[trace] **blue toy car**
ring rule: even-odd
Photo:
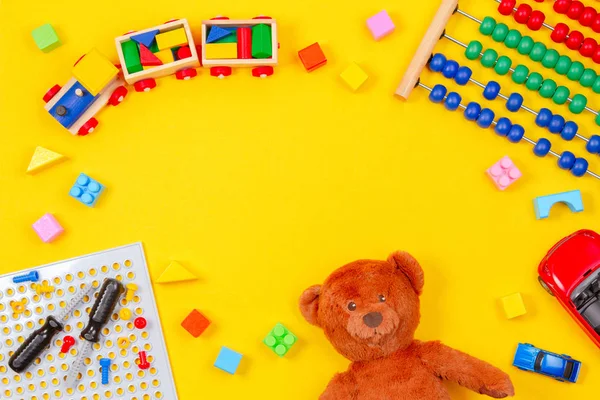
[[[567,355],[560,355],[539,349],[530,344],[519,343],[518,347],[515,354],[513,365],[521,370],[534,372],[548,376],[562,382],[570,382],[574,383],[577,381],[581,365],[581,362],[573,359]]]

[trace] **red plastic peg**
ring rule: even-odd
[[[61,353],[67,353],[71,347],[75,344],[75,339],[71,336],[65,336],[63,340],[63,343],[61,347]]]
[[[149,368],[150,366],[149,362],[147,360],[145,351],[141,351],[138,353],[139,357],[139,361],[137,364],[140,369],[145,370]]]
[[[147,322],[145,318],[141,317],[139,317],[134,320],[134,326],[138,329],[143,329],[147,326]]]

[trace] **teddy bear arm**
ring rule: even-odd
[[[474,391],[495,398],[502,398],[514,395],[514,389],[511,381],[508,375],[499,369],[483,361],[437,342],[428,342],[421,345],[419,353],[421,359],[426,368],[440,378],[456,382],[461,385]]]
[[[326,389],[319,398],[319,400],[338,400],[342,399],[347,400],[352,400],[356,398],[356,382],[347,371],[346,373],[336,374],[331,380],[328,385]]]

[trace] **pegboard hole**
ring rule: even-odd
[[[88,272],[91,277],[92,275],[92,277],[97,275],[97,270],[95,268],[91,268]]]
[[[133,280],[135,277],[135,273],[131,271],[127,273],[127,277],[129,280]]]
[[[68,282],[72,282],[73,280],[73,275],[69,273],[65,276],[65,280]]]
[[[120,264],[116,262],[112,264],[112,266],[113,270],[118,271],[120,268]]]
[[[105,274],[108,272],[108,266],[104,265],[101,268],[101,272]]]
[[[130,267],[133,265],[132,261],[128,259],[124,261],[124,263],[125,267],[129,268]]]

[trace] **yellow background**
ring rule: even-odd
[[[322,280],[338,266],[358,258],[383,258],[396,248],[410,251],[422,262],[427,278],[422,302],[422,323],[416,336],[424,340],[437,339],[489,361],[510,373],[520,399],[573,399],[595,394],[600,380],[599,350],[536,281],[537,263],[558,239],[582,227],[598,228],[600,182],[589,176],[578,179],[557,168],[554,158],[536,159],[528,143],[515,145],[428,101],[426,92],[417,88],[407,104],[391,96],[437,8],[438,1],[401,1],[351,2],[342,0],[193,2],[189,1],[1,1],[0,6],[0,223],[2,230],[0,272],[7,273],[140,240],[144,243],[152,276],[156,278],[171,259],[179,260],[201,277],[197,282],[154,286],[180,399],[316,399],[335,372],[344,370],[348,361],[337,355],[320,330],[305,323],[297,310],[297,300],[303,289]],[[127,31],[147,28],[179,16],[188,18],[197,36],[202,20],[221,14],[240,19],[267,13],[278,20],[282,60],[272,79],[251,79],[249,70],[239,70],[222,82],[200,69],[198,78],[185,82],[165,77],[151,93],[131,93],[121,107],[102,111],[98,130],[86,138],[72,137],[43,110],[42,96],[51,85],[68,81],[74,60],[94,46],[116,61],[114,38]],[[547,350],[569,354],[584,362],[579,384],[564,384],[510,366],[517,342],[529,342]],[[536,221],[532,201],[535,196],[580,188],[586,211],[577,215],[558,205],[547,220]],[[550,78],[558,75],[477,33],[478,26],[457,14],[448,25],[448,33],[465,42],[475,38]],[[70,198],[67,192],[78,174],[84,171],[108,187],[95,209],[90,209]],[[505,193],[497,190],[483,172],[504,155],[509,155],[525,175]],[[292,330],[301,340],[285,358],[280,359],[260,342],[278,320]],[[23,173],[37,144],[67,155],[70,160],[32,177]],[[67,233],[52,245],[42,243],[29,226],[46,211],[55,214]],[[48,21],[56,28],[65,45],[47,55],[36,49],[29,32]],[[386,8],[398,26],[395,34],[379,42],[373,41],[364,20]],[[318,40],[329,58],[328,65],[308,75],[300,64],[296,51]],[[245,354],[239,372],[232,377],[211,366],[222,344]],[[522,292],[529,312],[522,318],[506,321],[498,305],[498,298],[514,292]],[[352,94],[339,79],[338,74],[354,60],[371,76],[359,93]],[[212,327],[195,340],[178,325],[193,307],[213,320]],[[445,40],[436,48],[474,69],[474,77],[484,82],[497,77],[477,63],[465,60],[459,47]],[[531,108],[549,107],[568,115],[566,107],[556,107],[504,77],[499,79],[505,95],[517,89]],[[498,15],[493,1],[464,0],[460,7],[478,17],[491,15],[516,28],[514,20]],[[550,135],[534,126],[532,116],[522,112],[513,116],[533,139]],[[554,150],[586,155],[583,141],[565,142],[553,136]],[[574,117],[586,136],[596,131],[591,114]],[[459,90],[465,99],[483,102],[480,89],[472,85]],[[438,74],[423,72],[423,83],[455,86]],[[480,396],[449,384],[454,399],[474,399]],[[600,107],[592,92],[568,81],[571,90],[589,95],[591,107]],[[560,20],[547,3],[533,6],[547,11],[550,24]],[[508,115],[500,99],[491,105],[500,115]],[[591,157],[590,169],[600,172],[598,157]],[[547,30],[533,36],[551,44]],[[567,47],[551,45],[564,54]]]

